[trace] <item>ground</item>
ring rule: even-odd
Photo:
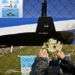
[[[36,55],[38,51],[38,49],[39,51],[41,47],[39,46],[21,46],[17,47],[14,47],[13,51],[11,54],[10,51],[6,52],[7,53],[0,54],[0,75],[21,75],[20,66],[20,58],[17,56],[24,55]],[[73,62],[75,62],[75,58],[74,60],[75,56],[75,46],[73,45],[64,45],[63,48],[63,52],[64,50],[65,54],[70,54]]]

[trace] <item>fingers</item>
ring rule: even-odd
[[[43,49],[44,50],[41,49],[38,53],[37,57],[38,55],[38,57],[49,58],[49,56],[47,52],[47,50]],[[65,58],[65,55],[62,51],[58,51],[54,54],[58,57],[56,58],[63,59]]]
[[[48,57],[48,54],[46,50],[40,50],[38,54],[39,57]]]
[[[65,55],[62,51],[60,51],[57,53],[57,57],[61,59],[64,59]]]

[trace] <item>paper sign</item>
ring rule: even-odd
[[[0,18],[22,18],[23,16],[23,0],[0,0]]]

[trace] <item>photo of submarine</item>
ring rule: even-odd
[[[75,23],[73,20],[68,21],[70,22],[64,21],[66,22],[61,21],[57,22],[54,22],[52,17],[47,16],[47,0],[43,0],[42,2],[41,15],[38,19],[37,23],[27,24],[23,23],[27,20],[24,21],[24,19],[17,19],[17,24],[19,24],[18,26],[14,26],[8,27],[0,28],[0,44],[1,46],[4,45],[8,46],[13,45],[17,46],[18,45],[28,45],[26,46],[30,45],[31,47],[31,45],[35,46],[35,45],[39,46],[37,45],[41,45],[44,43],[42,42],[46,42],[49,38],[54,38],[61,41],[62,43],[67,44],[71,44],[75,38],[75,34],[74,36],[75,33],[71,32],[74,31],[75,31],[75,25],[73,26],[71,26],[73,25],[68,23],[73,23],[71,22]],[[16,20],[14,18],[12,22],[10,18],[9,18],[12,23]],[[20,26],[20,22],[24,22],[21,24]],[[60,24],[61,24],[61,26],[57,25]],[[69,26],[65,25],[65,24],[69,24],[67,25]],[[64,28],[68,27],[67,28],[67,29]],[[7,21],[6,19],[5,21]]]

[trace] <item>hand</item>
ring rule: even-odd
[[[48,58],[49,58],[49,56],[47,52],[47,50],[43,49],[45,50],[41,50],[39,51],[37,56],[39,57]]]
[[[65,58],[65,54],[61,51],[60,50],[57,54],[57,57],[60,59],[64,59]]]

